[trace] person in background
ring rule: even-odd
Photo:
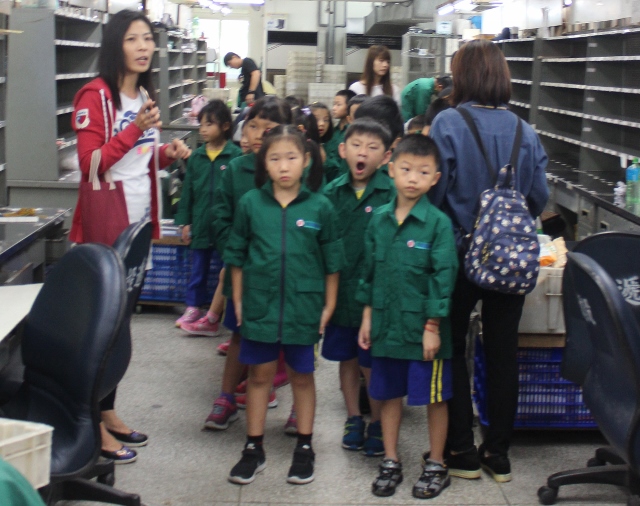
[[[224,64],[228,67],[235,69],[241,69],[239,78],[241,85],[238,95],[238,105],[241,107],[243,103],[250,105],[265,95],[262,85],[261,78],[261,72],[253,59],[247,57],[241,58],[236,53],[230,52],[224,56]]]
[[[314,116],[315,117],[320,137],[320,142],[324,145],[332,140],[334,133],[334,128],[333,121],[329,107],[323,103],[319,102],[315,102],[309,105],[309,109]]]
[[[291,484],[305,484],[313,481],[315,457],[312,446],[313,424],[316,404],[314,374],[314,346],[319,340],[335,308],[339,274],[344,262],[342,242],[338,235],[335,211],[327,198],[317,192],[321,184],[323,175],[317,143],[308,140],[294,125],[281,125],[272,129],[266,134],[256,160],[255,188],[244,195],[238,203],[233,226],[223,258],[232,270],[233,296],[236,319],[242,330],[240,361],[250,365],[247,392],[247,438],[240,461],[233,467],[228,477],[229,481],[242,485],[250,483],[267,466],[263,444],[265,420],[270,390],[277,367],[278,356],[283,350],[292,387],[297,414],[297,441],[287,479]],[[305,178],[304,172],[311,161],[311,166]]]
[[[425,114],[414,117],[407,123],[406,130],[407,134],[412,133],[420,133],[423,135],[429,135],[430,129],[434,119],[441,111],[451,108],[447,100],[442,98],[436,98],[431,104]]]
[[[358,108],[369,98],[365,95],[356,95],[349,99],[347,106],[347,114],[346,121],[347,125],[351,123],[355,120],[355,114]]]
[[[407,135],[413,134],[417,134],[428,135],[429,127],[426,123],[425,119],[425,115],[419,115],[411,119],[406,125],[405,129]],[[424,132],[426,128],[426,133]]]
[[[390,130],[392,137],[392,142],[391,149],[393,149],[404,133],[404,122],[397,102],[390,97],[386,96],[376,96],[366,100],[356,109],[354,116],[356,120],[365,117],[369,117],[384,124]]]
[[[347,126],[348,126],[349,106],[349,101],[356,96],[355,92],[348,89],[337,91],[334,98],[333,105],[331,110],[334,121],[339,121],[335,125],[334,136],[336,139],[338,145],[343,141]]]
[[[362,76],[360,80],[353,83],[348,88],[358,95],[363,94],[372,97],[380,95],[386,95],[392,97],[399,105],[401,100],[399,88],[391,83],[390,68],[391,58],[391,54],[388,48],[384,46],[374,45],[368,49]]]
[[[436,497],[451,483],[444,460],[444,452],[447,430],[447,400],[452,396],[450,359],[452,351],[449,321],[450,296],[454,285],[458,268],[454,239],[449,218],[430,203],[426,194],[440,178],[437,146],[430,138],[420,135],[408,135],[398,145],[389,164],[389,174],[394,180],[398,197],[376,210],[366,231],[364,262],[357,299],[365,305],[359,335],[359,343],[362,348],[371,350],[372,359],[370,396],[381,402],[381,415],[385,456],[372,487],[373,495],[391,497],[402,480],[402,464],[397,447],[404,395],[409,405],[426,405],[431,452],[425,456],[422,473],[412,490],[413,497],[424,499]]]
[[[525,297],[481,289],[466,278],[464,269],[460,269],[452,298],[451,315],[453,347],[452,369],[453,373],[453,396],[449,401],[449,427],[445,460],[451,476],[472,479],[481,477],[481,465],[498,482],[511,481],[511,467],[508,455],[518,399],[518,328]],[[510,161],[518,119],[507,107],[512,94],[509,68],[499,46],[485,40],[474,40],[461,47],[452,61],[453,89],[450,100],[454,108],[441,111],[434,120],[430,134],[440,149],[442,177],[429,194],[432,203],[444,211],[451,219],[458,246],[458,254],[462,264],[466,248],[463,237],[472,232],[477,218],[479,198],[482,192],[494,186],[495,182],[467,124],[457,109],[464,108],[473,118],[495,171]],[[473,411],[466,357],[466,340],[471,312],[480,299],[482,303],[483,344],[487,365],[487,396],[489,425],[479,450],[474,444]],[[535,218],[543,211],[549,196],[545,172],[548,158],[538,136],[530,125],[523,121],[522,143],[520,147],[515,188],[525,196],[531,215]]]
[[[267,131],[281,124],[290,124],[292,119],[289,105],[279,98],[268,96],[260,99],[252,106],[247,117],[244,129],[251,151],[247,154],[233,160],[223,174],[221,183],[214,194],[214,235],[218,249],[224,252],[230,235],[238,202],[244,194],[255,188],[256,155],[259,151],[263,141],[263,137]],[[204,423],[205,429],[224,430],[228,428],[230,423],[238,419],[236,399],[234,394],[243,374],[244,366],[239,360],[241,336],[233,304],[230,273],[227,269],[223,290],[227,300],[223,325],[233,333],[227,349],[220,394],[215,400],[211,411]],[[273,404],[276,398],[275,390],[271,390],[269,402]]]
[[[153,226],[153,238],[160,238],[160,212],[153,146],[159,141],[160,113],[155,101],[155,87],[152,82],[151,63],[155,47],[152,24],[140,11],[123,10],[113,15],[104,28],[98,61],[99,77],[82,87],[75,96],[72,125],[77,134],[77,149],[82,181],[88,181],[92,155],[97,149],[102,154],[97,174],[102,175],[109,169],[113,180],[122,182],[129,223],[150,219]],[[147,445],[148,436],[129,428],[117,415],[114,407],[116,389],[100,402],[101,416],[102,455],[120,464],[134,462],[137,457],[136,451],[129,448]],[[166,167],[178,159],[190,157],[191,151],[182,141],[175,139],[171,143],[160,146],[158,152],[160,167]],[[72,243],[84,243],[83,224],[90,220],[100,223],[106,216],[85,217],[81,216],[81,205],[76,205],[69,237]]]
[[[451,78],[447,76],[433,78],[420,78],[411,82],[402,90],[401,97],[401,108],[404,121],[408,121],[416,116],[425,114],[435,95],[436,96],[444,89],[451,85]]]
[[[368,386],[371,372],[371,354],[358,347],[358,335],[363,307],[355,299],[361,268],[364,262],[364,233],[375,209],[389,202],[396,195],[392,180],[379,168],[389,162],[390,154],[391,135],[385,126],[369,118],[364,118],[355,121],[348,127],[344,142],[340,144],[340,154],[348,164],[349,172],[334,180],[324,189],[324,193],[333,204],[338,215],[339,231],[345,247],[346,264],[341,271],[336,310],[326,330],[321,353],[325,359],[339,362],[340,388],[344,398],[347,414],[342,441],[342,448],[354,451],[362,450],[366,456],[377,456],[384,453],[380,420],[380,403],[370,399],[371,418],[367,428],[359,405],[360,385],[360,374],[363,374]]]
[[[213,220],[212,211],[214,193],[221,180],[222,173],[233,159],[241,155],[241,149],[230,141],[232,121],[230,111],[224,102],[216,99],[207,103],[198,114],[200,125],[199,132],[204,144],[193,153],[188,162],[178,212],[175,217],[175,223],[182,227],[182,241],[191,247],[192,253],[191,273],[186,292],[186,308],[184,314],[176,321],[176,325],[192,335],[216,336],[224,304],[222,289],[223,271],[219,275],[220,280],[208,312],[203,315],[199,307],[207,302],[207,283],[212,255],[220,255],[215,250],[212,225]]]

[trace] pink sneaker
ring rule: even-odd
[[[230,339],[220,344],[216,347],[217,352],[219,355],[226,356],[230,345],[231,340]]]
[[[277,389],[290,383],[289,382],[289,381],[286,371],[282,371],[275,374],[273,382],[273,387]]]
[[[278,401],[276,397],[275,389],[272,389],[269,397],[268,408],[276,408],[278,405]],[[246,394],[242,395],[236,397],[236,404],[239,409],[246,409]]]
[[[181,325],[181,329],[185,331],[189,334],[195,336],[217,337],[219,334],[219,322],[211,323],[206,315],[196,321],[191,323],[183,322]]]
[[[185,311],[182,316],[175,321],[175,326],[180,328],[183,323],[192,323],[196,321],[202,316],[200,308],[190,306],[185,309]]]
[[[245,381],[240,382],[237,387],[234,393],[235,396],[242,396],[246,394],[247,384],[247,380],[243,380]]]
[[[298,432],[297,423],[297,417],[295,407],[292,407],[292,409],[288,419],[284,426],[284,431],[287,435],[296,436]]]
[[[225,398],[221,396],[215,400],[212,411],[208,416],[204,424],[204,429],[219,430],[224,430],[228,428],[230,423],[238,419],[238,410],[237,406],[232,404]]]

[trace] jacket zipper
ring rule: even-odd
[[[285,257],[286,245],[286,213],[287,207],[282,208],[282,215],[281,258],[280,288],[280,309],[278,329],[278,341],[282,341],[282,335],[284,314],[285,292],[285,263],[286,255]]]

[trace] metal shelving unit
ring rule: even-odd
[[[402,36],[402,63],[403,87],[418,78],[431,77],[436,77],[450,74],[451,55],[458,49],[460,41],[459,37],[440,35],[407,33]]]
[[[7,35],[0,35],[0,206],[4,206],[8,204],[6,158],[6,104],[7,100],[6,81],[8,44]],[[0,14],[0,28],[8,28],[8,16],[4,14]]]

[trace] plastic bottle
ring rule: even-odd
[[[640,214],[640,183],[639,179],[640,171],[640,167],[638,158],[634,158],[632,164],[626,168],[626,209],[635,214]]]

